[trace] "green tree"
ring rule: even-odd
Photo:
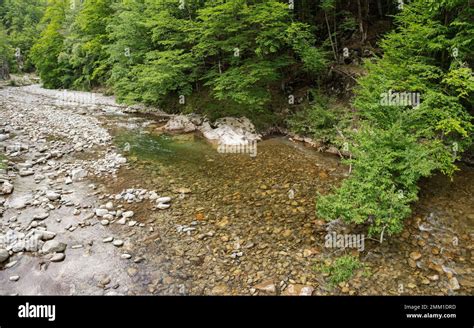
[[[58,88],[63,86],[63,78],[69,74],[68,67],[59,61],[59,56],[64,50],[64,45],[63,24],[66,18],[66,14],[70,4],[70,0],[48,0],[48,5],[41,23],[44,27],[38,40],[31,49],[31,56],[34,63],[45,87],[52,88]]]
[[[132,73],[133,67],[144,63],[146,53],[151,49],[151,38],[150,33],[143,18],[146,7],[144,0],[129,0],[118,3],[113,7],[116,13],[111,19],[107,27],[107,31],[110,39],[110,43],[107,47],[110,62],[112,67],[110,76],[107,85],[112,88],[118,100],[130,102],[142,100],[139,92],[135,92],[135,87],[133,81],[137,78]]]
[[[270,86],[279,82],[287,68],[313,73],[318,72],[325,67],[325,54],[314,47],[315,41],[307,25],[292,21],[288,5],[275,1],[186,1],[181,3],[173,0],[123,2],[119,7],[108,28],[113,43],[108,47],[113,66],[109,82],[120,100],[159,103],[170,97],[188,95],[200,88],[208,88],[216,101],[228,101],[260,109],[271,99]],[[124,55],[128,49],[128,57]]]
[[[411,213],[410,206],[417,198],[419,188],[417,183],[421,177],[429,176],[436,170],[450,175],[457,169],[455,163],[464,149],[472,143],[472,117],[468,110],[472,107],[473,82],[472,71],[466,62],[472,62],[472,37],[474,33],[470,19],[472,10],[466,1],[457,0],[436,2],[429,0],[416,0],[406,5],[396,18],[397,30],[389,34],[382,43],[384,57],[374,62],[367,62],[368,75],[360,79],[354,104],[361,119],[360,129],[354,135],[351,150],[355,157],[352,161],[353,173],[334,194],[317,198],[317,209],[320,216],[330,219],[342,218],[346,221],[370,225],[370,234],[399,233],[403,226],[403,220]],[[399,103],[395,106],[382,101],[390,90],[397,92],[409,92],[421,95],[421,102],[417,107]]]
[[[10,63],[13,53],[13,51],[9,42],[6,31],[2,24],[0,22],[0,79],[6,79],[9,77],[10,69]]]
[[[78,3],[73,9],[71,16],[71,26],[64,41],[65,53],[63,57],[70,66],[73,73],[73,77],[71,82],[71,86],[76,89],[88,89],[106,84],[104,83],[109,79],[110,63],[107,51],[107,46],[109,43],[109,37],[106,28],[114,12],[112,5],[114,0],[89,0],[82,4]]]
[[[190,52],[191,47],[186,33],[192,23],[192,1],[186,1],[186,7],[181,7],[180,2],[169,0],[152,1],[146,0],[144,1],[126,1],[118,7],[117,14],[108,26],[109,31],[113,42],[108,48],[113,65],[112,73],[109,83],[120,100],[131,102],[159,103],[172,93],[189,94],[192,89],[194,60]]]
[[[293,22],[287,4],[276,1],[254,1],[249,5],[247,1],[239,0],[220,2],[199,10],[197,19],[198,23],[193,31],[193,38],[197,40],[197,44],[192,49],[199,62],[205,62],[207,73],[201,78],[207,86],[211,87],[215,97],[221,100],[232,100],[238,103],[253,106],[258,109],[264,106],[271,99],[270,86],[281,79],[285,68],[290,67],[296,68],[300,59],[300,69],[316,73],[325,67],[325,54],[318,49],[314,47],[314,40],[306,24]]]
[[[31,72],[34,68],[29,55],[30,50],[37,38],[38,32],[38,25],[43,15],[46,5],[46,0],[33,0],[29,1],[15,0],[4,0],[0,6],[2,9],[0,12],[0,21],[5,26],[7,37],[11,46],[15,51],[17,60],[12,68],[16,71],[20,70]]]

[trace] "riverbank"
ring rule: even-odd
[[[340,164],[337,156],[322,154],[282,138],[272,138],[260,141],[255,159],[245,154],[220,154],[200,136],[192,133],[173,135],[162,134],[163,123],[144,115],[128,114],[107,97],[82,92],[82,103],[63,97],[61,91],[11,87],[0,90],[0,112],[2,133],[9,137],[2,141],[10,168],[2,175],[13,187],[13,191],[0,196],[3,213],[0,226],[3,237],[12,229],[23,239],[38,236],[38,250],[25,250],[11,241],[7,246],[8,255],[0,272],[2,294],[231,294],[246,295],[279,294],[421,295],[472,294],[473,171],[466,167],[450,181],[440,176],[424,181],[421,199],[401,236],[394,236],[381,245],[376,241],[367,240],[364,251],[325,248],[325,236],[330,232],[361,233],[346,226],[328,225],[314,216],[314,201],[317,193],[327,193],[347,175],[348,168]],[[331,263],[342,254],[352,254],[366,265],[366,270],[357,270],[349,281],[333,286],[329,284],[327,275],[316,270],[317,265]],[[52,248],[48,240],[63,243]]]

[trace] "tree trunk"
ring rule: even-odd
[[[329,22],[326,11],[324,11],[325,19],[328,31],[330,41],[334,56],[334,57],[337,63],[338,59],[337,61],[337,55],[334,43],[333,42],[332,37],[331,30]]]
[[[0,79],[5,80],[9,79],[9,66],[7,61],[5,60],[0,60]]]
[[[335,50],[338,55],[339,53],[338,43],[337,36],[337,28],[336,15],[337,14],[333,13],[333,18],[334,34],[335,34],[334,36]],[[335,12],[337,12],[337,7],[336,5]],[[336,3],[337,5],[337,2]]]
[[[379,16],[381,17],[385,16],[383,14],[383,10],[381,0],[377,0],[377,7]]]
[[[364,28],[363,11],[362,13],[363,8],[362,7],[361,0],[357,0],[358,10],[358,14],[359,28],[361,35],[361,41],[364,42],[365,42],[366,37],[366,33]]]

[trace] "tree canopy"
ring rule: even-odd
[[[425,0],[399,1],[365,0],[353,1],[331,0],[311,1],[255,0],[70,0],[1,0],[0,5],[0,64],[17,72],[36,70],[46,88],[102,89],[115,95],[120,102],[149,104],[163,107],[171,112],[201,112],[214,118],[227,115],[246,115],[256,120],[262,117],[268,125],[276,124],[285,125],[328,143],[344,147],[352,156],[345,161],[352,167],[351,175],[329,195],[318,195],[316,199],[317,215],[328,220],[341,218],[348,222],[367,225],[372,234],[393,234],[401,231],[404,218],[410,215],[412,205],[418,198],[420,179],[439,171],[452,176],[463,151],[472,145],[472,117],[474,82],[472,72],[474,41],[474,9],[468,0]],[[351,80],[357,81],[352,95]],[[353,76],[347,70],[363,72]]]

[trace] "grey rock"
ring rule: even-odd
[[[453,278],[449,279],[449,285],[452,290],[458,290],[460,289],[460,285],[456,277],[451,277]]]
[[[63,253],[56,253],[50,258],[51,262],[59,262],[64,260],[65,258],[65,254]]]
[[[7,269],[11,268],[17,264],[18,262],[18,260],[13,260],[15,261],[11,261],[6,264],[5,265],[5,269]]]
[[[2,263],[6,261],[7,259],[8,261],[9,256],[10,256],[8,251],[4,249],[0,249],[0,263]]]
[[[88,173],[86,170],[79,168],[80,169],[75,169],[71,171],[71,179],[74,181],[78,181],[86,177],[87,177]]]
[[[19,175],[22,177],[30,176],[34,174],[34,172],[35,171],[26,169],[22,169],[19,171]]]
[[[43,220],[49,217],[49,212],[44,212],[37,214],[33,216],[33,219],[38,220]]]
[[[47,191],[46,194],[46,198],[50,200],[50,201],[54,201],[59,199],[61,196],[61,195],[53,191]]]
[[[24,240],[20,240],[16,242],[11,246],[11,248],[12,252],[16,253],[24,251],[26,247],[26,244]]]
[[[114,206],[112,202],[108,202],[105,206],[105,207],[107,210],[112,211],[114,208]]]
[[[49,231],[45,231],[47,230],[38,232],[38,236],[39,235],[41,240],[46,241],[50,240],[55,238],[56,234],[56,233]]]
[[[161,197],[155,200],[157,201],[155,202],[160,203],[169,203],[171,201],[171,197]]]
[[[178,115],[174,116],[168,121],[164,127],[165,131],[176,131],[191,132],[196,130],[197,128],[196,126],[188,116],[182,115]]]
[[[106,209],[99,209],[101,208],[95,210],[95,212],[96,216],[101,217],[102,217],[107,214],[108,214],[108,210]]]
[[[156,206],[158,210],[159,209],[162,210],[170,208],[171,205],[170,204],[160,203]]]
[[[123,213],[122,216],[124,218],[130,218],[134,216],[134,212],[132,211],[127,211]]]
[[[122,218],[116,221],[118,224],[125,225],[126,223],[126,219],[124,218]]]
[[[30,252],[37,252],[40,248],[40,244],[42,247],[42,241],[39,240],[39,236],[34,236],[25,241],[25,251]]]
[[[1,187],[0,191],[0,195],[5,195],[10,194],[12,193],[14,188],[12,184],[7,181],[4,181]]]
[[[114,246],[119,247],[123,246],[124,242],[121,240],[114,240],[113,243]]]
[[[67,245],[64,243],[53,240],[49,240],[43,245],[42,250],[45,253],[52,253],[57,252],[55,253],[60,253],[65,251]]]

